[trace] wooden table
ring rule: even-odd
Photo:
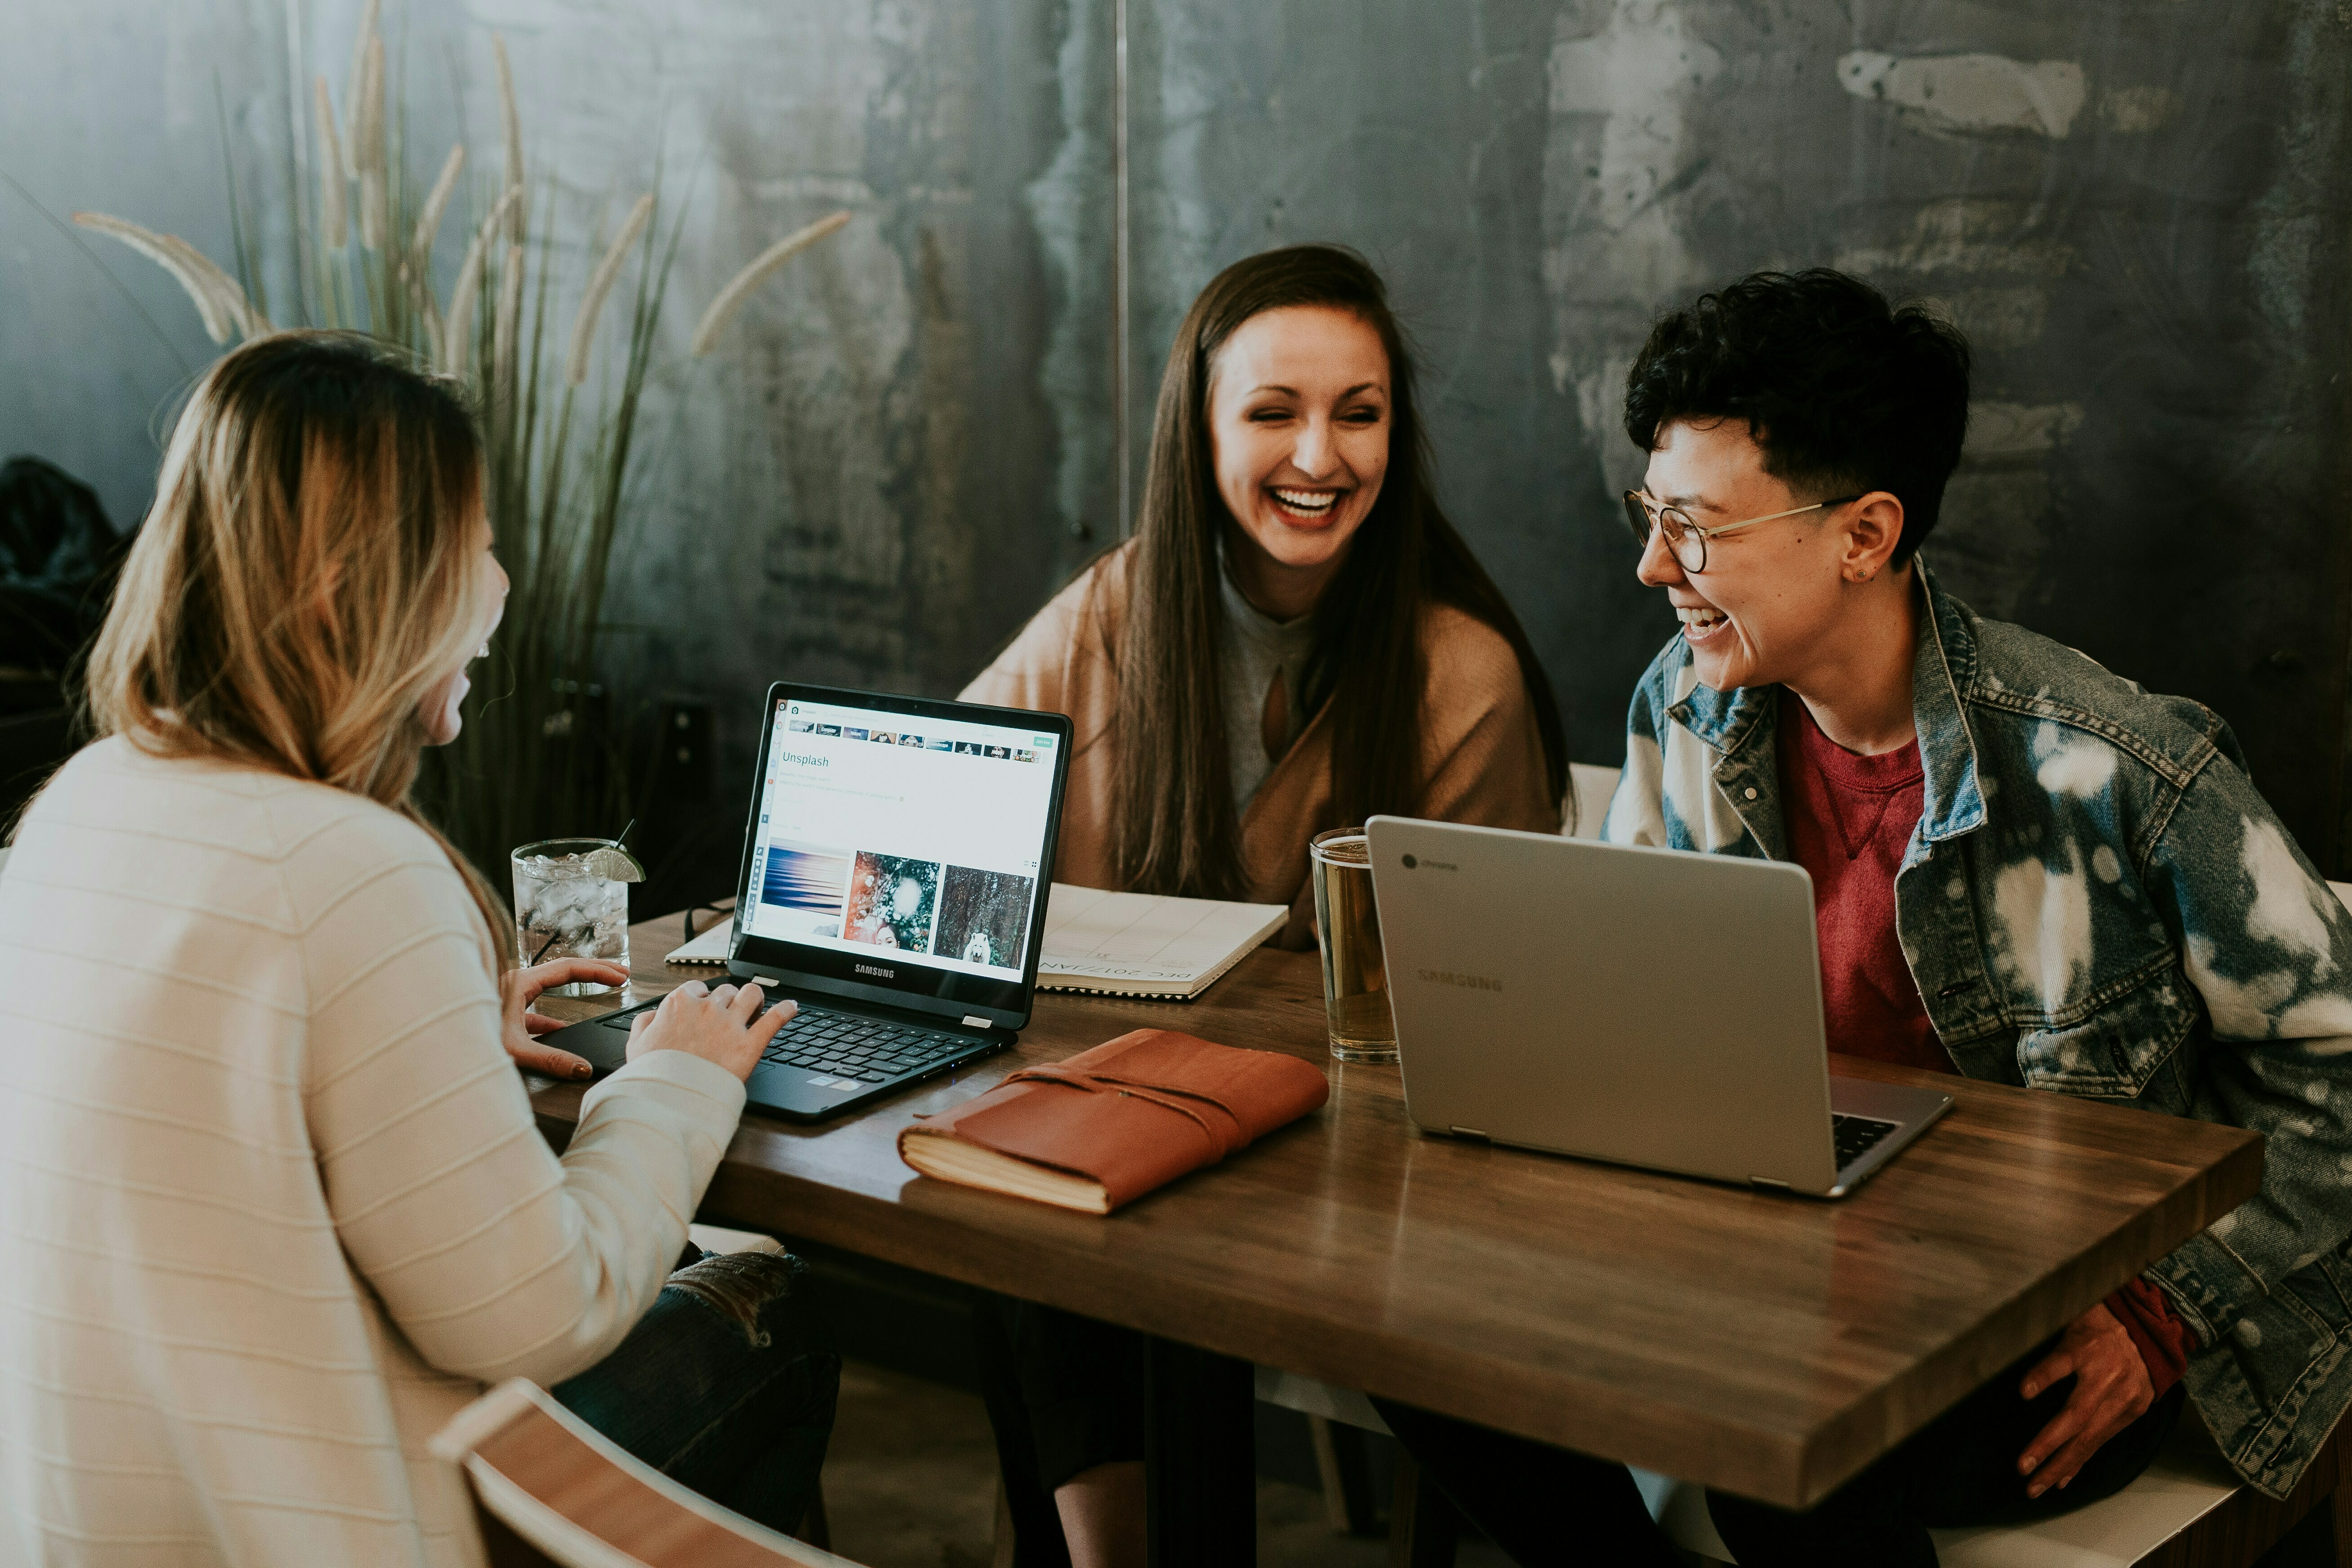
[[[1853,1197],[1832,1204],[1423,1136],[1406,1121],[1398,1069],[1329,1059],[1314,957],[1262,949],[1191,1005],[1045,994],[1017,1047],[842,1122],[808,1127],[748,1114],[704,1202],[709,1219],[800,1237],[1136,1328],[1169,1342],[1286,1369],[1789,1507],[1815,1501],[2082,1310],[2258,1190],[2263,1157],[2256,1134],[2064,1097],[1935,1076],[1958,1102],[1947,1118]],[[1329,1070],[1333,1094],[1325,1110],[1107,1219],[920,1179],[897,1158],[894,1139],[912,1114],[956,1105],[1021,1066],[1054,1060],[1145,1024],[1181,1028],[1224,1044],[1290,1052]],[[702,973],[659,963],[681,929],[671,916],[632,930],[639,997]],[[580,1087],[534,1080],[541,1122],[560,1142],[576,1118]],[[1930,1082],[1932,1075],[1843,1058],[1838,1071],[1897,1082]],[[598,1005],[550,1003],[547,1010],[583,1016]]]

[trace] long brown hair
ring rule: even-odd
[[[1244,322],[1267,310],[1324,306],[1351,312],[1380,333],[1390,368],[1391,447],[1383,487],[1315,612],[1315,647],[1302,719],[1328,698],[1332,707],[1334,826],[1361,822],[1377,812],[1411,813],[1421,792],[1423,674],[1420,624],[1427,605],[1449,604],[1490,626],[1512,644],[1538,723],[1553,797],[1565,792],[1564,730],[1551,688],[1516,616],[1436,502],[1409,348],[1377,272],[1357,253],[1333,245],[1302,245],[1268,251],[1229,266],[1199,295],[1175,337],[1160,387],[1119,647],[1115,861],[1124,885],[1141,891],[1233,898],[1243,890],[1238,809],[1230,784],[1220,683],[1219,533],[1227,512],[1217,488],[1208,404],[1217,352]]]
[[[161,757],[215,759],[349,790],[396,810],[431,833],[467,882],[501,961],[511,956],[512,927],[490,886],[415,810],[409,795],[427,736],[418,710],[429,689],[460,664],[486,616],[490,584],[481,531],[480,445],[468,410],[448,384],[416,373],[384,347],[351,333],[285,332],[250,342],[216,363],[199,383],[167,446],[155,500],[132,546],[89,663],[87,695],[93,728]]]

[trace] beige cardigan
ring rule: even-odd
[[[716,1065],[673,1051],[651,1052],[589,1093],[578,1131],[560,1162],[538,1133],[521,1080],[504,1051],[485,931],[459,878],[426,835],[394,812],[348,793],[267,773],[146,756],[119,738],[90,746],[69,763],[30,810],[0,880],[0,1562],[15,1564],[458,1565],[478,1560],[465,1506],[425,1455],[428,1437],[488,1382],[518,1373],[549,1384],[594,1364],[653,1302],[740,1114],[742,1085]]]
[[[1131,543],[1112,552],[1048,602],[996,660],[963,690],[963,700],[1066,713],[1075,725],[1069,778],[1054,877],[1076,886],[1116,888],[1112,831],[1118,690],[1117,642],[1126,601]],[[1504,636],[1458,608],[1436,605],[1424,616],[1423,789],[1414,815],[1434,819],[1552,833],[1561,825],[1559,797],[1549,788],[1540,739],[1516,654]],[[1277,942],[1290,948],[1312,947],[1312,892],[1307,850],[1313,835],[1343,825],[1333,819],[1330,705],[1326,702],[1265,779],[1244,813],[1240,836],[1251,900],[1289,905],[1292,914]]]

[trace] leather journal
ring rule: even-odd
[[[1324,1071],[1288,1055],[1219,1046],[1174,1030],[1138,1029],[1056,1064],[1024,1069],[956,1110],[918,1121],[900,1131],[901,1158],[927,1176],[1104,1215],[1197,1168],[1213,1163],[1326,1103],[1329,1091]]]

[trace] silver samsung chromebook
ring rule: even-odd
[[[1427,1131],[1833,1198],[1853,1190],[1952,1105],[1937,1090],[1831,1076],[1828,1069],[1811,879],[1787,864],[1393,817],[1373,817],[1367,830],[1409,1116]]]

